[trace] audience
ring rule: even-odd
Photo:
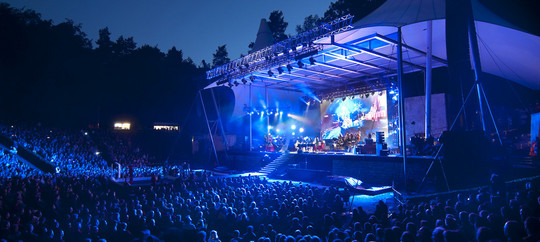
[[[42,173],[18,159],[14,151],[3,150],[0,154],[0,239],[11,241],[197,241],[211,242],[230,241],[295,242],[342,241],[540,241],[540,196],[535,182],[529,182],[521,188],[506,185],[497,175],[492,177],[490,186],[474,192],[447,195],[430,200],[409,201],[394,208],[381,201],[376,205],[373,213],[369,214],[360,207],[348,209],[348,194],[335,187],[323,187],[287,182],[271,182],[261,177],[212,177],[208,173],[184,175],[181,168],[146,167],[141,160],[131,164],[120,157],[143,157],[138,155],[120,156],[117,162],[141,169],[141,174],[175,174],[181,178],[172,183],[153,182],[148,186],[126,186],[110,180],[113,169],[103,164],[103,159],[95,154],[97,145],[82,131],[75,134],[57,130],[44,131],[40,129],[7,128],[2,132],[66,171],[55,174]],[[113,150],[116,146],[108,143]],[[128,151],[111,153],[120,154]]]

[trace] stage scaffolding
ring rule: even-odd
[[[224,65],[207,71],[207,79],[211,82],[206,88],[228,85],[233,88],[237,85],[247,85],[269,89],[300,91],[306,88],[310,90],[321,100],[375,92],[397,88],[397,93],[402,93],[402,74],[420,71],[425,72],[427,67],[434,68],[442,67],[447,65],[447,61],[437,56],[431,56],[425,51],[410,46],[403,42],[401,35],[401,27],[392,27],[390,31],[386,30],[381,32],[375,31],[359,37],[351,39],[343,38],[336,40],[336,34],[346,35],[352,28],[352,16],[347,15],[292,38],[275,44]],[[405,178],[406,172],[405,129],[400,128],[400,142]],[[404,113],[403,96],[399,94],[399,128],[404,126]],[[252,135],[250,129],[250,147]]]

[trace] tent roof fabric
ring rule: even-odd
[[[262,49],[275,43],[270,29],[266,20],[265,18],[261,19],[259,28],[256,39],[252,51],[254,52]]]
[[[360,28],[376,26],[387,26],[400,27],[411,24],[432,20],[445,19],[446,17],[446,0],[388,0],[382,5],[370,14],[353,24],[355,28]],[[475,20],[515,29],[522,30],[496,15],[476,0],[471,0],[474,14]]]

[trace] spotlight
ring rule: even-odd
[[[233,83],[236,87],[237,86],[239,85],[238,81],[234,81]]]
[[[292,135],[295,136],[295,132],[292,132]]]
[[[280,75],[284,72],[283,68],[282,67],[278,67],[277,70]]]
[[[290,74],[293,68],[292,65],[288,64],[287,65],[286,67],[288,71]]]
[[[269,130],[273,128],[273,127],[269,125],[268,128]]]
[[[369,98],[370,94],[368,93],[366,93],[365,96],[365,98]]]
[[[294,130],[296,129],[296,125],[292,124],[294,125],[291,125],[291,129]]]
[[[309,59],[310,65],[314,65],[316,61],[313,57],[310,57]]]
[[[280,133],[280,129],[276,129],[276,132],[279,133]]]
[[[283,111],[280,111],[279,114],[282,115],[283,115]]]
[[[244,66],[246,69],[249,68],[249,64],[245,63],[247,64],[244,64]]]
[[[346,97],[344,97],[343,96],[342,101],[345,101],[346,99]]]
[[[254,76],[250,76],[249,78],[251,82],[254,82],[255,81],[255,77]]]
[[[302,128],[299,128],[299,132],[302,133],[304,132],[304,128],[300,127]]]
[[[274,73],[270,70],[267,72],[270,77],[272,77]]]
[[[228,85],[231,89],[233,87],[233,83],[229,82]]]
[[[304,62],[303,64],[301,60],[300,59],[297,63],[297,66],[298,64],[299,68],[303,68],[304,64]]]
[[[245,85],[247,82],[248,81],[244,78],[242,78],[242,83]]]

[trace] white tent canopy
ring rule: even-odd
[[[472,0],[473,12],[475,19],[479,48],[483,71],[507,79],[536,90],[540,90],[540,69],[538,65],[540,61],[540,37],[524,32],[493,13],[477,1]],[[353,24],[354,29],[335,37],[337,43],[349,42],[355,39],[360,39],[369,34],[375,33],[386,35],[396,31],[396,27],[402,27],[403,33],[403,42],[407,45],[420,50],[426,50],[426,36],[425,31],[427,21],[433,21],[433,55],[446,60],[445,0],[389,0],[367,16]],[[326,39],[320,42],[330,42]],[[403,58],[407,60],[407,54]]]

